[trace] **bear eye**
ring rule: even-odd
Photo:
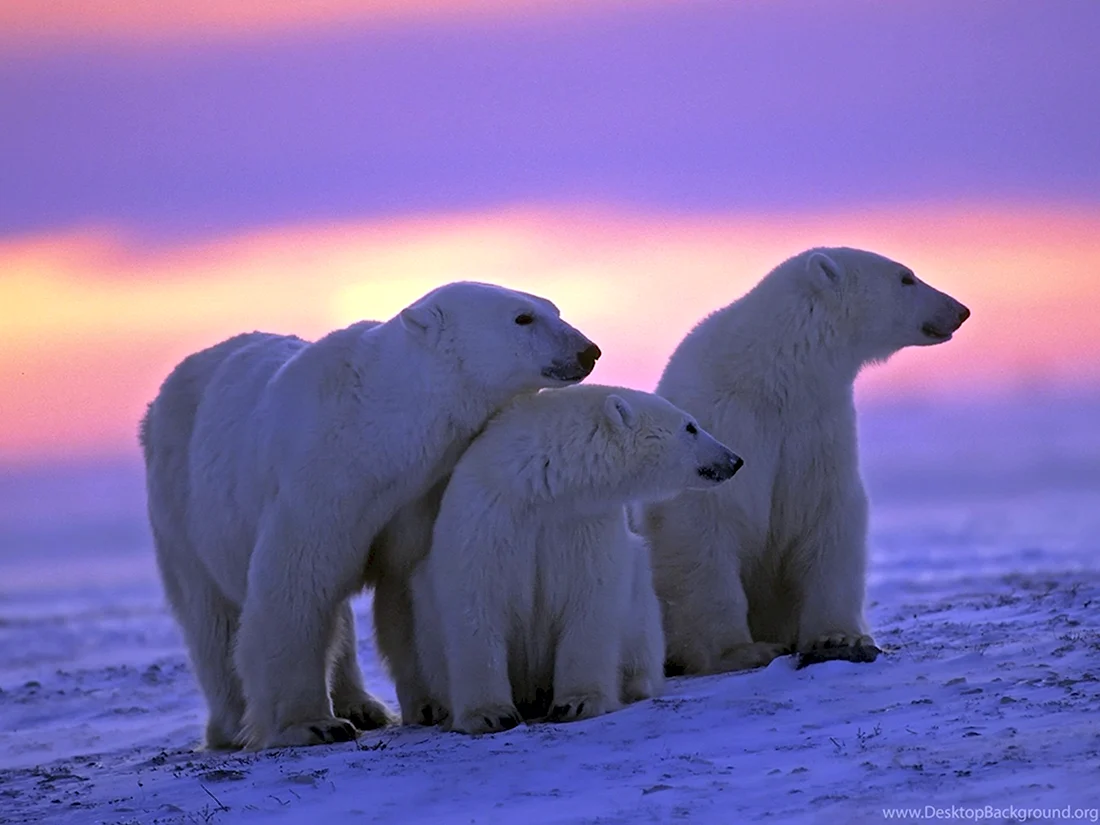
[[[915,285],[915,279],[912,273],[904,270],[901,274],[901,283],[906,286]]]
[[[535,319],[533,314],[529,313],[522,313],[516,316],[515,321],[516,325],[524,326],[532,324]]]
[[[685,428],[686,432],[693,436],[698,435],[698,429],[694,423],[688,423]]]

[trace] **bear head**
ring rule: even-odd
[[[622,388],[608,388],[602,407],[601,432],[606,452],[619,466],[625,499],[639,501],[658,501],[674,497],[686,490],[705,490],[713,488],[732,478],[744,463],[739,456],[704,430],[692,416],[658,395]]]
[[[811,249],[794,260],[810,287],[815,306],[821,306],[831,321],[830,332],[839,338],[838,344],[854,354],[861,363],[881,361],[904,347],[933,345],[948,341],[970,315],[970,310],[957,300],[920,280],[909,267],[876,253],[850,248]]]
[[[506,396],[579,382],[590,374],[601,354],[600,349],[579,331],[561,319],[559,309],[547,299],[494,285],[471,282],[456,282],[435,289],[399,313],[400,322],[416,341],[444,357],[472,388]]]

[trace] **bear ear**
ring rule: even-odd
[[[814,251],[808,258],[806,266],[807,272],[814,281],[821,285],[834,285],[840,282],[843,275],[843,268],[831,257],[823,251]]]
[[[444,323],[444,316],[440,307],[431,303],[416,303],[400,311],[399,317],[403,327],[415,336],[431,341],[437,340]]]
[[[625,399],[618,395],[612,394],[605,399],[604,410],[609,420],[617,427],[632,428],[636,421],[636,413]]]

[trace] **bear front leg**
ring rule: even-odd
[[[622,611],[609,608],[607,594],[594,594],[587,605],[574,605],[575,615],[566,617],[559,636],[555,659],[553,687],[553,700],[547,719],[553,722],[569,722],[598,716],[619,709],[621,688],[622,634],[612,629],[621,629],[624,619]]]
[[[506,631],[506,618],[502,610],[485,610],[486,605],[467,611],[453,603],[440,603],[439,617],[445,632],[445,654],[450,693],[451,721],[443,725],[445,729],[473,735],[500,732],[517,726],[524,720],[515,705],[509,676]]]
[[[294,520],[275,509],[262,529],[250,561],[246,597],[241,616],[234,661],[246,700],[244,727],[246,748],[257,749],[333,743],[353,740],[359,733],[349,720],[334,716],[326,678],[341,605],[353,590],[355,549],[328,532],[306,538]]]
[[[448,653],[448,669],[451,679],[451,697],[452,717],[449,730],[473,735],[501,732],[518,726],[523,720],[514,703],[507,668],[507,653],[504,639],[498,634],[490,633],[468,641],[463,650]]]
[[[191,662],[209,710],[205,734],[205,747],[209,749],[238,749],[242,743],[242,722],[245,710],[245,702],[237,674],[234,669],[232,651],[239,624],[240,609],[227,600],[215,582],[194,556],[189,546],[170,543],[164,535],[154,528],[158,564],[168,600],[183,632]]]
[[[417,664],[426,693],[412,710],[413,723],[423,725],[448,725],[451,716],[448,701],[449,694],[443,633],[436,598],[431,586],[426,564],[421,564],[415,572],[410,583],[410,592],[412,599]]]
[[[869,634],[864,614],[866,563],[867,510],[865,497],[860,496],[848,507],[833,507],[804,545],[795,549],[800,576],[795,585],[800,597],[797,646],[800,656],[799,667],[830,660],[873,662],[881,651]]]

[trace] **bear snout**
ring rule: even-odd
[[[573,383],[581,381],[591,373],[597,360],[603,353],[596,344],[581,338],[586,344],[573,358],[566,360],[555,360],[550,367],[543,370],[542,374],[551,379],[568,383]]]
[[[586,373],[590,373],[594,368],[596,362],[603,353],[595,343],[590,343],[585,349],[578,353],[577,358],[580,365]]]
[[[939,310],[933,320],[923,324],[921,330],[928,342],[937,343],[949,340],[952,336],[970,316],[970,309],[950,296],[946,296],[946,305]]]
[[[947,305],[939,314],[939,326],[951,332],[957,331],[961,326],[969,317],[971,313],[968,307],[950,296],[945,296],[947,299]]]
[[[721,483],[733,477],[741,468],[744,464],[743,458],[729,451],[722,459],[716,462],[699,467],[697,471],[700,477],[716,483]]]

